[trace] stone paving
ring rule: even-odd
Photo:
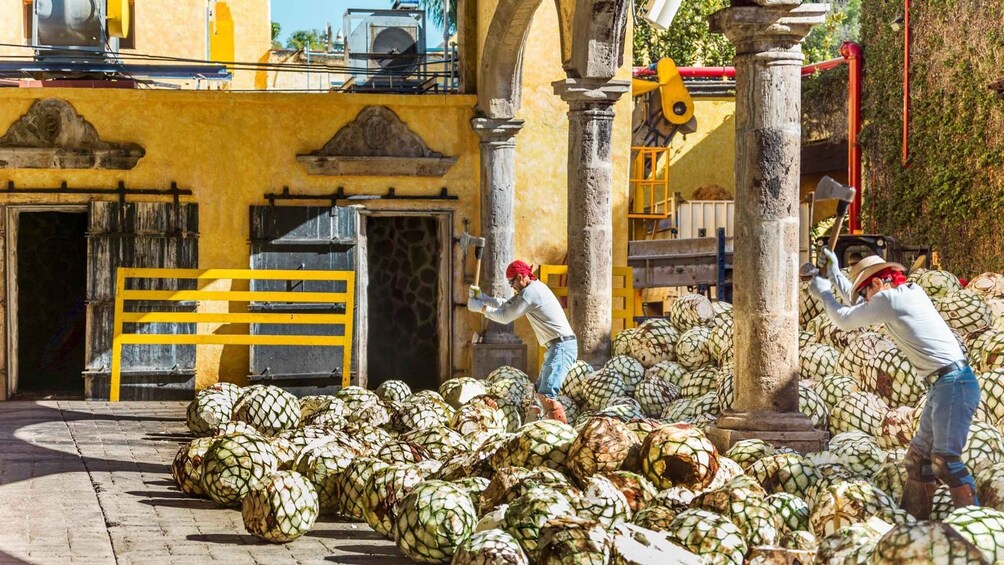
[[[353,524],[322,517],[311,532],[287,545],[262,543],[244,530],[239,510],[221,508],[207,500],[190,498],[175,487],[168,468],[181,442],[189,440],[184,422],[185,402],[122,402],[49,401],[45,402],[0,402],[0,564],[94,563],[149,564],[172,563],[329,563],[390,565],[409,562],[392,543],[362,524]]]

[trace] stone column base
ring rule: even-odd
[[[777,447],[788,447],[802,454],[825,450],[828,443],[829,433],[819,430],[780,430],[776,428],[759,430],[722,428],[716,425],[708,428],[706,435],[722,455],[737,442],[749,439],[761,439]],[[762,427],[770,427],[769,422],[765,421]]]
[[[521,341],[514,343],[476,343],[472,344],[471,376],[478,379],[484,379],[493,370],[502,366],[511,366],[527,373],[527,345]]]

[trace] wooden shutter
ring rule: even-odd
[[[336,207],[262,206],[250,209],[251,269],[326,270],[356,270],[358,265],[358,240],[359,216],[355,208]],[[336,388],[341,382],[342,347],[292,346],[251,346],[251,381],[289,387],[304,386]],[[341,292],[346,290],[343,282],[309,281],[252,281],[251,290],[298,290],[314,292]],[[251,305],[252,311],[306,312],[335,307],[335,312],[344,312],[344,305],[321,305],[305,303],[257,303]],[[333,327],[324,325],[295,325],[259,327],[252,325],[251,332],[309,335],[333,331]],[[354,372],[359,363],[354,354],[352,363]],[[352,336],[355,350],[356,336]]]
[[[88,398],[107,398],[111,360],[116,272],[117,267],[174,268],[198,268],[198,204],[184,204],[141,202],[95,202],[90,205],[88,240],[87,323],[87,342],[84,373]],[[123,349],[121,399],[185,399],[194,396],[195,347],[190,345],[127,345]],[[137,281],[136,289],[162,290],[193,289],[195,281],[185,281],[179,285],[171,281]],[[194,333],[194,324],[165,324],[145,324],[141,331],[151,333]],[[168,302],[157,305],[181,312],[195,310],[195,303]]]

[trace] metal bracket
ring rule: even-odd
[[[268,201],[270,206],[275,206],[276,200],[329,200],[332,207],[336,206],[338,201],[390,200],[460,200],[456,194],[450,194],[447,187],[442,187],[438,195],[397,195],[395,187],[389,187],[387,193],[382,195],[376,194],[350,194],[345,192],[344,187],[339,186],[334,193],[322,194],[304,194],[292,193],[288,186],[284,186],[280,193],[269,192],[264,194],[264,198]]]

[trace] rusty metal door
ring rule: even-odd
[[[184,204],[145,202],[92,202],[89,211],[87,295],[87,340],[84,377],[86,397],[98,399],[108,398],[113,329],[116,268],[121,267],[171,268],[198,268],[198,204]],[[123,349],[121,399],[187,399],[194,395],[195,345],[134,345]],[[173,290],[194,288],[194,281],[166,281],[152,282],[140,281],[135,288],[149,290]],[[145,324],[140,331],[152,333],[194,333],[192,324],[165,324]],[[156,305],[173,308],[180,312],[193,312],[196,306],[194,302],[180,303],[174,302]]]
[[[359,265],[359,215],[357,209],[348,207],[252,206],[250,212],[251,248],[251,269],[325,270],[341,270],[356,271]],[[341,384],[342,347],[251,346],[251,381],[293,388],[298,392],[318,393],[320,389],[334,390]],[[256,281],[251,282],[251,291],[278,290],[299,290],[315,292],[346,292],[343,282],[319,281]],[[262,331],[281,334],[306,335],[336,331],[328,325],[284,325],[271,324],[266,327],[251,326],[252,334]],[[330,308],[336,305],[300,303],[263,303],[250,304],[251,311],[290,312],[306,312]],[[353,355],[352,364],[354,374],[358,372],[358,355]],[[344,311],[344,305],[338,305],[333,312]],[[358,351],[355,335],[352,346]],[[357,288],[357,304],[361,303]]]

